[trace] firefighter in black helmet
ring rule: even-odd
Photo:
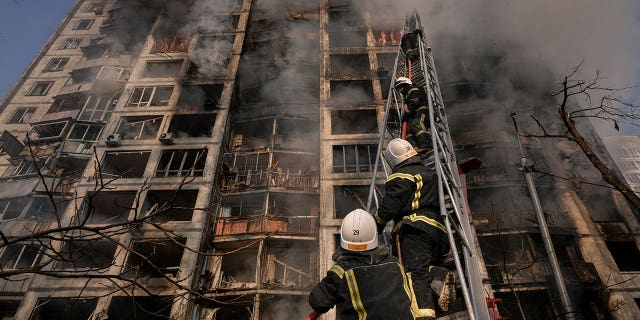
[[[417,304],[411,306],[415,319],[435,319],[436,313],[433,294],[439,295],[438,306],[443,312],[447,312],[455,300],[455,274],[447,269],[436,266],[442,263],[450,248],[446,228],[440,215],[437,185],[437,176],[433,170],[427,167],[407,140],[393,139],[388,145],[383,155],[393,169],[385,184],[385,195],[374,217],[378,225],[378,231],[382,231],[387,222],[393,219],[396,224],[393,235],[395,252],[405,269],[410,286],[410,292]]]
[[[403,95],[403,100],[407,107],[403,115],[402,121],[407,123],[407,133],[405,139],[410,142],[417,152],[421,153],[432,150],[432,141],[430,131],[430,127],[428,103],[426,90],[422,87],[414,86],[411,80],[405,77],[400,77],[395,80],[394,87]]]
[[[325,313],[335,306],[341,320],[360,319],[389,319],[408,320],[413,319],[410,306],[411,302],[404,273],[396,258],[389,254],[389,248],[378,244],[375,219],[369,213],[361,209],[357,209],[347,214],[342,223],[340,233],[340,246],[334,254],[333,259],[335,263],[327,273],[326,277],[310,291],[309,302],[314,311],[318,313]]]

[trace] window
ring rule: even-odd
[[[333,173],[355,173],[372,172],[375,161],[377,149],[377,145],[337,145],[333,147]]]
[[[335,81],[330,81],[330,94],[332,103],[341,104],[363,104],[371,102],[374,100],[373,88],[371,80],[337,80]]]
[[[19,198],[0,200],[0,215],[2,218],[2,220],[9,220],[19,218],[22,214],[23,211],[29,202],[29,198],[23,197],[25,198]]]
[[[27,176],[32,175],[37,173],[37,169],[35,165],[32,161],[26,160],[19,160],[14,163],[8,167],[3,176],[4,177],[12,177]]]
[[[202,149],[176,150],[163,150],[156,172],[156,177],[196,176],[202,176],[206,160],[207,150],[206,148]]]
[[[90,319],[93,312],[94,312],[98,302],[98,298],[91,298],[87,299],[83,298],[40,298],[37,302],[32,314],[29,320],[48,320],[71,319]]]
[[[65,242],[63,249],[59,254],[63,257],[56,264],[56,268],[63,269],[92,269],[96,271],[109,268],[112,264],[117,246],[111,239],[105,238],[91,239],[87,238],[69,240]]]
[[[173,90],[173,86],[165,86],[161,87],[136,87],[133,91],[126,106],[130,107],[163,106],[167,106],[171,97]]]
[[[63,134],[65,133],[68,126],[69,121],[56,121],[54,122],[42,123],[34,124],[32,127],[32,131],[29,133],[32,140],[56,139],[60,139]]]
[[[2,265],[3,270],[10,270],[30,268],[40,262],[41,256],[41,251],[39,245],[19,243],[14,243],[0,249],[0,265]]]
[[[183,62],[183,60],[177,60],[173,61],[150,61],[146,63],[145,69],[143,73],[143,77],[150,78],[166,78],[177,77],[181,70]]]
[[[606,245],[614,259],[616,264],[621,272],[635,272],[640,271],[640,252],[637,245],[634,241],[606,241]]]
[[[624,169],[629,170],[640,170],[640,161],[638,160],[627,160],[623,162]]]
[[[178,105],[182,107],[193,107],[209,111],[214,109],[217,106],[221,96],[223,88],[223,84],[208,84],[206,85],[187,85],[183,86],[178,101]]]
[[[154,36],[155,40],[150,53],[166,53],[183,52],[187,52],[188,48],[189,42],[184,36],[173,33],[174,34],[158,32]]]
[[[14,319],[17,311],[20,306],[21,302],[20,300],[0,300],[0,319]]]
[[[626,156],[633,156],[640,157],[640,148],[638,147],[625,147],[624,146],[623,151]]]
[[[30,107],[26,108],[17,108],[13,115],[12,116],[7,123],[10,124],[24,124],[29,123],[32,117],[35,112],[36,108]]]
[[[369,57],[365,54],[336,54],[330,56],[330,74],[338,76],[345,76],[360,77],[364,76],[369,75],[370,71]]]
[[[74,49],[78,48],[82,40],[81,38],[69,38],[64,40],[59,49],[62,50]]]
[[[34,84],[31,88],[27,93],[26,95],[29,96],[44,96],[47,94],[53,83],[53,81],[39,81],[34,83]]]
[[[148,192],[145,204],[147,215],[153,215],[152,220],[155,222],[160,223],[170,221],[191,221],[196,203],[198,194],[198,190],[152,190]]]
[[[118,101],[119,95],[103,95],[99,96],[91,96],[78,117],[79,120],[92,121],[105,121],[109,119],[114,108]]]
[[[169,132],[171,132],[175,138],[190,137],[210,137],[216,118],[216,114],[177,114],[172,116]]]
[[[43,71],[44,72],[52,72],[59,71],[63,70],[64,66],[68,63],[69,59],[70,58],[52,58],[46,66]]]
[[[89,4],[88,4],[85,10],[86,13],[94,12],[96,15],[101,15],[103,11],[104,7],[104,5],[99,3],[91,3]]]
[[[74,96],[70,96],[54,100],[54,102],[48,111],[48,113],[62,112],[67,111],[78,110],[82,108],[88,100],[90,96],[82,95],[78,95]]]
[[[146,151],[131,151],[129,152],[109,152],[105,153],[102,163],[102,172],[108,174],[125,178],[138,178],[143,177],[147,163],[149,158],[150,152]]]
[[[350,212],[355,209],[362,209],[366,207],[366,202],[368,201],[369,187],[368,185],[343,185],[339,186],[334,186],[334,218],[343,218]]]
[[[92,25],[94,21],[94,19],[80,19],[73,29],[76,30],[88,30]]]
[[[163,239],[147,239],[134,241],[126,264],[131,269],[131,274],[138,277],[143,276],[157,277],[168,276],[176,276],[178,272],[184,249],[181,245],[174,243],[177,242],[183,245],[187,242],[184,238],[174,239],[175,240]]]
[[[111,300],[108,310],[108,319],[115,320],[127,320],[132,319],[147,320],[166,320],[170,319],[170,313],[173,302],[173,297],[169,296],[114,296]]]
[[[89,215],[88,223],[97,224],[118,223],[127,221],[130,212],[134,205],[134,202],[136,198],[136,192],[132,191],[100,191],[91,197],[87,197],[83,202],[83,209],[84,213]]]
[[[631,173],[626,175],[629,181],[633,183],[640,183],[640,173]]]
[[[122,117],[115,132],[120,134],[123,140],[140,140],[155,139],[156,137],[163,119],[163,116],[136,116],[132,117]]]
[[[76,123],[71,130],[67,140],[95,142],[97,141],[102,131],[104,125],[98,124],[90,124]]]
[[[366,110],[333,110],[331,113],[331,134],[369,134],[378,132],[377,117],[377,111],[374,109],[370,109]]]

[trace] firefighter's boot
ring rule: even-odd
[[[430,267],[430,271],[433,275],[433,279],[431,283],[431,288],[435,295],[438,296],[438,307],[446,314],[453,305],[454,305],[456,297],[456,277],[455,273],[445,268],[434,266]]]

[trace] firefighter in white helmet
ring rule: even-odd
[[[413,147],[420,153],[428,151],[432,149],[432,142],[430,132],[429,110],[428,105],[427,94],[425,88],[413,85],[413,82],[408,78],[404,77],[400,77],[395,80],[394,86],[402,95],[404,104],[407,106],[403,113],[402,122],[407,122],[407,133],[405,139],[410,142]]]
[[[388,247],[378,244],[378,238],[375,219],[367,212],[361,209],[357,209],[350,212],[343,220],[340,231],[340,247],[336,249],[333,258],[335,264],[331,267],[322,281],[310,291],[309,302],[314,311],[318,313],[325,313],[335,306],[341,320],[360,319],[413,319],[410,306],[410,296],[405,287],[404,271],[394,256],[390,255]]]
[[[412,311],[416,319],[435,319],[436,311],[433,294],[439,296],[438,305],[441,311],[448,312],[455,299],[455,274],[447,269],[437,266],[444,262],[444,257],[448,254],[450,247],[445,226],[439,210],[439,197],[437,187],[437,174],[425,165],[408,141],[394,138],[387,146],[384,152],[384,157],[393,169],[385,184],[385,194],[374,217],[378,225],[378,231],[382,231],[388,221],[393,219],[396,225],[393,232],[394,254],[398,256],[407,273],[407,277],[411,285],[410,290],[418,305],[412,305]]]

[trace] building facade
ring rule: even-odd
[[[309,290],[330,268],[341,219],[351,210],[365,206],[376,155],[379,132],[400,37],[400,20],[385,25],[374,2],[335,0],[304,1],[260,0],[178,0],[168,1],[78,0],[3,100],[0,115],[1,142],[0,167],[0,230],[11,244],[0,246],[0,319],[62,319],[70,312],[83,319],[130,319],[132,314],[147,319],[302,319],[310,310],[306,301]],[[469,202],[485,264],[483,276],[492,296],[505,299],[500,312],[544,317],[560,312],[522,178],[516,166],[519,156],[502,106],[485,100],[489,81],[461,55],[440,67],[441,83],[459,158],[480,157],[484,167],[467,175]],[[640,282],[638,261],[624,254],[638,250],[638,218],[619,196],[579,183],[595,174],[585,169],[564,183],[542,175],[537,179],[556,245],[580,315],[627,319],[639,317]],[[588,168],[572,146],[560,143],[551,150],[566,150],[559,155],[547,149],[545,142],[529,139],[526,148],[538,168],[570,175],[567,165]],[[490,131],[479,119],[498,119]],[[489,66],[498,58],[488,57]],[[325,318],[336,318],[333,310]]]

